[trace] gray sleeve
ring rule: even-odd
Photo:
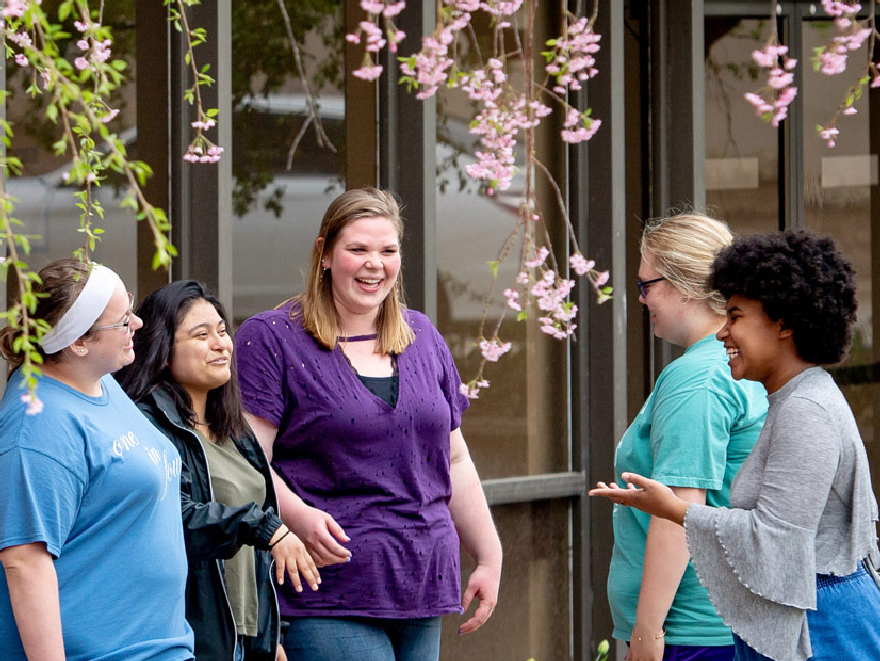
[[[754,509],[724,509],[709,517],[700,512],[688,516],[688,544],[698,572],[701,565],[718,572],[721,553],[728,568],[745,588],[764,599],[801,609],[816,609],[815,575],[816,571],[815,543],[816,533],[837,469],[840,452],[838,434],[826,411],[813,401],[792,396],[782,406],[772,428],[767,457]],[[716,543],[706,544],[707,536],[714,536]]]

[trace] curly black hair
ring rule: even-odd
[[[737,295],[760,301],[767,315],[775,321],[782,320],[784,327],[793,331],[793,339],[799,355],[803,360],[818,364],[833,364],[842,359],[850,345],[857,307],[855,279],[852,264],[837,248],[832,238],[822,237],[805,230],[789,230],[741,237],[720,252],[713,264],[710,283],[726,298]]]

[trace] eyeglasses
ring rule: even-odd
[[[665,280],[665,277],[660,277],[645,281],[639,281],[636,283],[640,294],[642,298],[647,298],[648,292],[648,286],[652,284],[660,281]]]
[[[123,320],[119,323],[101,326],[95,326],[90,329],[90,332],[115,329],[120,328],[124,328],[128,329],[133,313],[134,315],[133,306],[133,302],[134,300],[132,292],[127,292],[129,299],[129,309]]]

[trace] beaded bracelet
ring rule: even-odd
[[[269,545],[269,549],[271,550],[286,537],[291,534],[291,530],[289,528],[281,537],[274,542]]]

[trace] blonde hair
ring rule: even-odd
[[[641,255],[650,261],[654,268],[669,282],[688,298],[704,301],[711,311],[717,314],[725,314],[726,300],[719,292],[710,288],[708,283],[713,261],[720,250],[731,244],[733,236],[725,222],[696,212],[686,212],[666,218],[649,221],[644,230],[641,241]]]
[[[332,250],[342,231],[353,221],[368,218],[386,218],[391,221],[397,230],[398,240],[402,240],[403,230],[399,204],[391,193],[371,187],[366,187],[347,191],[335,199],[324,214],[319,231],[318,238],[324,239],[320,250],[314,245],[304,293],[294,299],[299,304],[291,308],[290,317],[300,316],[304,328],[326,348],[331,349],[335,347],[340,333],[338,314],[333,299],[330,271],[324,272],[322,261],[324,253]],[[406,309],[403,293],[402,272],[399,272],[394,286],[380,306],[377,319],[378,349],[381,353],[399,353],[415,341],[415,335],[403,315]]]

